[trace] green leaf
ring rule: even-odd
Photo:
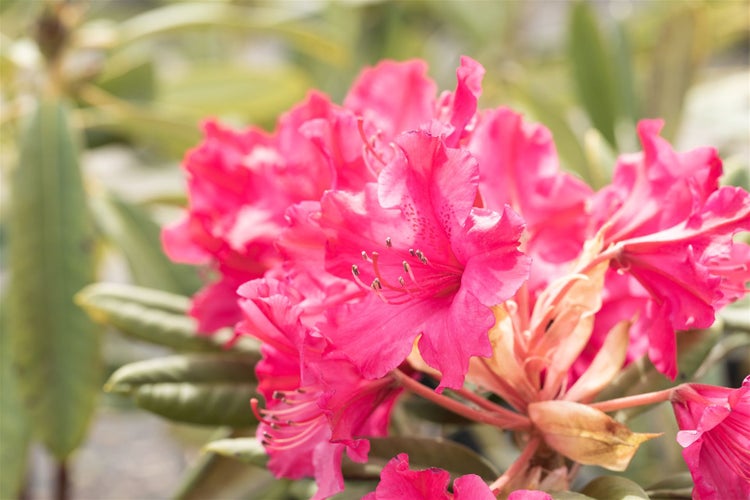
[[[171,292],[191,295],[200,288],[201,283],[194,267],[172,263],[162,250],[160,236],[161,228],[146,212],[137,206],[126,202],[110,193],[90,198],[90,205],[100,230],[110,239],[125,256],[137,284],[147,287],[160,289]]]
[[[691,476],[689,472],[682,472],[684,473],[675,474],[649,486],[646,491],[652,500],[661,499],[677,499],[681,498],[688,499],[692,499],[692,492],[694,484]]]
[[[175,421],[206,425],[243,427],[252,426],[257,423],[249,404],[250,398],[259,398],[256,391],[257,382],[254,372],[254,367],[260,359],[260,354],[240,354],[177,355],[153,359],[129,364],[122,367],[113,374],[105,385],[105,391],[130,395],[139,407]]]
[[[226,344],[233,336],[231,329],[224,329],[210,335],[198,333],[194,319],[187,316],[189,298],[167,292],[124,284],[108,283],[97,283],[86,287],[76,295],[75,300],[95,322],[113,327],[130,337],[168,347],[181,351],[224,351]],[[257,343],[247,338],[242,338],[232,345],[232,350],[248,351],[252,352],[257,351]]]
[[[369,463],[383,465],[400,453],[407,453],[409,457],[410,467],[414,469],[423,469],[431,467],[438,467],[449,471],[452,475],[457,476],[468,474],[476,474],[486,480],[494,480],[501,474],[484,458],[467,447],[455,442],[441,439],[417,437],[393,436],[380,438],[370,438],[370,446]]]
[[[192,113],[197,119],[206,115],[235,115],[255,123],[269,122],[273,123],[278,115],[304,96],[311,83],[305,73],[291,66],[274,69],[249,68],[225,64],[215,64],[194,67],[179,79],[165,82],[158,96],[159,105],[169,109],[176,109]]]
[[[130,60],[127,65],[123,64],[113,69],[110,65],[101,76],[98,81],[98,85],[105,91],[122,99],[133,101],[147,102],[153,100],[156,94],[156,84],[154,64],[152,60]]]
[[[660,37],[656,43],[652,58],[650,75],[647,89],[646,108],[651,116],[662,117],[665,121],[662,135],[669,140],[673,140],[678,129],[682,113],[685,96],[695,78],[699,65],[705,57],[708,44],[708,32],[706,24],[706,11],[698,5],[685,4],[688,5],[676,13],[666,17],[660,31]]]
[[[572,5],[568,30],[570,35],[569,46],[569,54],[572,64],[573,76],[579,99],[590,118],[592,123],[612,146],[616,148],[615,129],[618,114],[617,103],[617,92],[612,64],[612,57],[599,27],[596,15],[589,2],[579,1]]]
[[[5,308],[0,306],[0,498],[18,498],[22,487],[25,475],[29,446],[31,437],[26,415],[18,389],[18,379],[12,364],[7,326]]]
[[[67,105],[62,101],[51,99],[41,103],[33,114],[22,136],[18,169],[14,171],[10,186],[9,253],[11,280],[8,301],[9,326],[13,356],[19,375],[19,385],[34,433],[59,460],[66,458],[82,441],[94,409],[101,378],[99,337],[94,326],[73,302],[73,295],[94,278],[94,237],[78,162],[78,141],[70,127]]]
[[[617,476],[602,476],[590,481],[582,491],[583,494],[598,500],[635,500],[639,499],[648,500],[649,498],[643,489],[636,483],[626,478]]]
[[[228,457],[242,462],[260,467],[266,467],[268,460],[268,456],[262,444],[256,438],[235,438],[231,439],[224,439],[213,441],[204,446],[203,452],[212,452],[222,456]]]

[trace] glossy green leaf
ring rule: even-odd
[[[484,458],[467,447],[452,441],[435,438],[396,436],[380,438],[370,438],[370,446],[369,463],[383,466],[390,460],[400,453],[408,453],[411,469],[423,469],[431,467],[436,467],[444,469],[456,476],[468,474],[476,474],[486,480],[494,480],[501,474]]]
[[[612,63],[612,56],[599,27],[597,17],[591,5],[584,1],[578,1],[571,8],[568,30],[570,38],[569,43],[569,55],[572,67],[574,80],[579,100],[590,118],[592,123],[612,146],[616,146],[615,129],[618,114],[617,101],[617,91]]]
[[[25,474],[31,434],[18,389],[18,380],[12,363],[6,319],[5,307],[0,307],[0,498],[17,498],[22,487]]]
[[[75,297],[76,303],[84,309],[95,322],[113,327],[130,337],[168,347],[181,351],[224,351],[226,343],[234,336],[230,329],[221,330],[210,335],[198,333],[194,319],[187,316],[189,298],[167,292],[124,284],[110,283],[97,283],[84,288]],[[244,337],[231,346],[233,350],[256,351],[258,344]]]
[[[173,263],[162,250],[160,238],[161,228],[142,208],[126,202],[111,193],[92,197],[90,204],[100,230],[125,255],[136,283],[143,286],[188,295],[195,293],[201,286],[195,267]]]
[[[409,395],[402,399],[401,404],[404,410],[414,417],[431,422],[442,424],[466,424],[472,421],[446,409],[431,401],[413,395]]]
[[[251,426],[257,423],[249,404],[251,398],[259,398],[256,391],[257,381],[253,370],[260,358],[259,354],[241,354],[220,354],[180,355],[158,358],[129,364],[122,367],[113,374],[105,385],[105,391],[131,396],[139,407],[175,421],[206,425],[244,427]]]
[[[569,491],[550,491],[549,494],[553,500],[587,500],[593,498],[581,493]]]
[[[234,438],[230,439],[224,439],[213,441],[204,446],[203,450],[206,452],[212,452],[222,456],[229,457],[242,462],[260,467],[266,467],[268,460],[268,456],[262,444],[256,438]]]
[[[647,500],[650,499],[643,489],[636,483],[626,478],[618,476],[602,476],[590,481],[582,491],[583,494],[598,500],[636,500],[640,499]]]
[[[22,136],[19,163],[13,174],[10,187],[11,197],[9,228],[9,261],[11,273],[8,310],[12,352],[19,375],[19,385],[35,436],[59,459],[67,457],[83,440],[100,388],[100,359],[99,336],[94,326],[73,302],[73,295],[94,278],[94,235],[86,204],[86,198],[78,162],[78,141],[70,127],[66,103],[56,100],[46,100],[34,112]]]

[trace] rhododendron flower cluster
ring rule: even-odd
[[[648,119],[637,126],[643,151],[619,156],[611,183],[598,191],[561,169],[550,132],[508,108],[478,110],[484,68],[465,56],[458,67],[456,89],[439,94],[422,61],[384,62],[363,71],[340,106],[316,91],[282,117],[272,133],[254,127],[237,131],[210,120],[204,125],[205,141],[185,156],[190,207],[182,219],[162,232],[165,250],[174,260],[209,266],[218,278],[193,298],[192,314],[206,333],[228,325],[261,341],[263,359],[255,368],[264,402],[252,400],[259,421],[258,436],[270,457],[269,468],[279,478],[315,477],[319,499],[343,490],[342,458],[367,462],[370,438],[387,435],[392,408],[406,389],[467,418],[516,433],[522,451],[515,462],[490,485],[474,474],[458,477],[449,490],[449,474],[438,469],[411,471],[407,454],[398,454],[382,470],[382,482],[368,498],[548,498],[541,490],[568,490],[577,463],[624,471],[641,443],[658,435],[633,432],[606,412],[671,399],[682,431],[679,438],[701,499],[748,492],[748,381],[738,390],[691,385],[638,398],[593,402],[625,365],[645,355],[669,380],[677,376],[676,338],[687,330],[712,326],[717,310],[745,296],[750,275],[750,247],[735,236],[750,229],[750,195],[741,188],[718,186],[723,164],[712,147],[677,153],[660,134],[661,121]]]

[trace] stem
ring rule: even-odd
[[[594,403],[589,404],[589,406],[604,412],[609,412],[637,406],[649,405],[658,403],[669,400],[674,388],[671,388],[660,391],[630,396]]]
[[[493,483],[489,486],[493,493],[497,496],[506,485],[528,467],[528,464],[531,458],[538,448],[541,441],[540,436],[535,436],[528,442],[519,456],[503,474]]]
[[[68,500],[69,496],[70,483],[69,482],[69,472],[65,461],[61,461],[57,463],[55,490],[55,500]]]
[[[457,414],[469,419],[504,429],[518,430],[523,429],[527,429],[531,427],[531,422],[527,417],[507,410],[502,407],[503,412],[499,412],[495,410],[491,413],[474,409],[460,402],[437,393],[402,372],[397,368],[390,373],[404,388]]]

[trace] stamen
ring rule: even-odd
[[[416,284],[417,284],[416,278],[415,277],[408,262],[404,260],[402,263],[404,269],[407,273],[412,281]]]
[[[364,261],[369,261],[369,258],[367,252],[363,250],[361,253],[361,255]]]
[[[422,254],[421,250],[416,250],[415,254],[423,264],[427,264],[428,261],[427,260],[423,253]]]
[[[398,278],[399,284],[402,286],[400,287],[405,287],[405,281],[403,277],[401,276],[399,276]]]
[[[409,251],[409,252],[412,257],[416,257],[416,253],[415,253],[414,249],[410,248]]]
[[[273,399],[282,400],[282,401],[285,400],[285,396],[283,392],[277,390],[272,393],[272,397]]]
[[[354,277],[358,277],[360,273],[357,265],[352,265],[351,271],[354,276]]]
[[[392,241],[390,237],[388,237],[385,239],[385,243],[388,248],[392,248]]]

